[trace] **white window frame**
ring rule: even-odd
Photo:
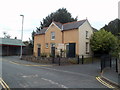
[[[51,32],[51,40],[55,40],[55,32]]]

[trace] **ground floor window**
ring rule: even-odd
[[[89,54],[89,44],[90,43],[86,42],[86,54]]]
[[[48,48],[48,43],[46,43],[46,48]]]

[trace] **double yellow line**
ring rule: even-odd
[[[2,78],[0,78],[0,83],[5,90],[10,90],[9,86],[6,84]]]
[[[116,88],[112,86],[104,81],[99,77],[96,77],[97,80],[104,85],[109,88]]]

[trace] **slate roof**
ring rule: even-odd
[[[93,31],[93,32],[97,32],[98,30],[92,27]]]
[[[66,23],[64,24],[57,22],[53,21],[61,30],[62,31],[67,30],[76,29],[80,27],[86,20],[87,19],[79,21],[78,21]],[[48,28],[43,28],[45,29],[41,29],[38,33],[35,34],[37,35],[41,34],[45,34],[45,32],[47,29]]]
[[[63,24],[63,30],[67,30],[76,29],[80,27],[86,20],[80,20],[82,21],[78,21],[67,23]]]
[[[53,21],[61,30],[62,28],[62,23],[57,22]]]
[[[37,31],[36,35],[42,34],[45,34],[45,32],[47,29],[48,28],[45,28],[41,29],[38,33]]]
[[[0,38],[0,44],[9,45],[21,46],[21,43],[23,47],[24,46],[26,45],[20,40],[16,39],[4,38]]]

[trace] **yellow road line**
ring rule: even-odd
[[[4,89],[6,88],[2,82],[0,80],[0,83]]]
[[[8,62],[15,64],[20,65],[20,64],[10,61]]]
[[[9,86],[6,84],[2,78],[0,78],[0,83],[5,90],[10,90]]]
[[[53,66],[51,65],[33,65],[25,64],[27,65],[23,64],[26,66]]]
[[[99,77],[96,77],[97,80],[101,83],[109,88],[116,88],[112,86],[104,81]]]
[[[53,66],[51,65],[39,65],[27,64],[17,63],[19,62],[8,61],[11,63],[19,65],[30,66]]]
[[[103,74],[105,70],[105,68],[101,73],[101,77],[102,77],[111,82],[119,86],[116,82],[112,81],[109,79],[103,76]]]

